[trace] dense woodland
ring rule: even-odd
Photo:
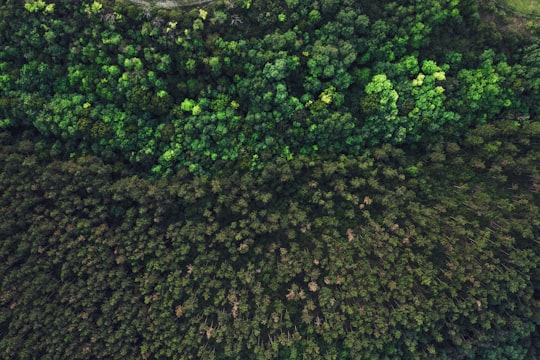
[[[0,183],[0,359],[539,359],[540,350],[540,22],[504,13],[493,1],[447,0],[354,1],[350,0],[226,0],[166,9],[127,1],[3,0],[0,6]]]

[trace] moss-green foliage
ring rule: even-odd
[[[538,122],[502,121],[477,128],[462,144],[443,142],[432,144],[425,159],[411,158],[402,151],[388,145],[375,149],[372,156],[333,159],[311,163],[305,158],[269,160],[259,176],[231,171],[225,177],[192,177],[185,171],[160,181],[146,180],[110,166],[92,156],[57,162],[39,155],[32,140],[8,140],[13,134],[4,134],[1,158],[1,273],[1,328],[0,351],[3,358],[293,358],[465,358],[534,359],[534,332],[540,321],[537,299],[540,258],[537,242],[540,226]]]
[[[539,357],[540,181],[540,57],[538,28],[532,23],[516,32],[479,19],[478,5],[487,20],[490,2],[409,0],[360,2],[351,0],[289,1],[230,0],[203,7],[165,9],[136,5],[130,1],[29,1],[0,4],[0,144],[0,358],[19,359],[155,359],[535,359]]]

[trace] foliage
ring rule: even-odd
[[[31,124],[45,137],[55,137],[64,152],[100,155],[111,151],[157,175],[172,173],[181,167],[209,173],[223,162],[235,161],[240,154],[259,157],[264,153],[280,157],[286,147],[291,155],[326,153],[357,155],[385,142],[424,145],[443,138],[464,136],[471,126],[489,121],[509,109],[519,117],[529,111],[519,104],[523,81],[533,81],[534,76],[525,64],[510,64],[505,55],[486,50],[480,53],[477,64],[454,61],[462,54],[456,53],[452,60],[431,58],[430,47],[444,27],[451,27],[460,17],[458,2],[397,2],[385,5],[376,11],[370,8],[356,7],[349,1],[334,1],[311,4],[269,2],[216,4],[206,9],[198,8],[183,13],[93,1],[77,5],[60,0],[50,12],[45,2],[27,1],[25,16],[18,16],[23,9],[7,5],[4,15],[24,19],[20,24],[8,24],[6,30],[16,35],[5,38],[6,48],[1,55],[2,83],[11,84],[2,89],[2,98],[39,97],[48,105],[40,110],[18,101],[5,123],[16,127]]]
[[[222,1],[177,8],[138,6],[129,1],[9,1],[0,10],[0,116],[0,358],[51,358],[322,359],[536,359],[540,352],[539,193],[540,34],[533,23],[517,31],[491,22],[488,2],[410,0],[359,2],[351,0]]]
[[[537,139],[540,127],[537,122],[504,120],[476,128],[463,144],[442,142],[431,145],[427,156],[420,160],[386,144],[368,156],[321,160],[314,164],[301,155],[289,161],[278,158],[268,162],[259,177],[231,168],[221,177],[191,176],[185,171],[159,181],[140,178],[121,166],[115,168],[92,156],[57,162],[39,153],[40,144],[5,133],[2,155],[1,254],[2,273],[1,292],[2,307],[0,349],[3,358],[63,357],[78,358],[173,358],[180,353],[185,358],[296,358],[302,356],[357,358],[397,357],[402,358],[534,358],[534,343],[527,342],[540,322],[537,300],[539,259],[537,240],[540,229],[538,186],[540,179]],[[504,132],[506,142],[498,141]]]

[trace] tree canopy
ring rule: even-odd
[[[489,1],[377,1],[359,4],[353,0],[285,1],[234,0],[184,3],[179,7],[154,6],[154,2],[111,1],[26,0],[1,4],[0,10],[0,114],[0,357],[12,359],[176,358],[191,359],[537,359],[540,353],[540,246],[540,27],[507,13]]]

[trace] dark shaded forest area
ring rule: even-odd
[[[508,14],[490,1],[431,1],[409,0],[360,2],[351,0],[288,1],[228,0],[197,6],[166,9],[124,1],[4,0],[0,10],[0,110],[0,358],[13,359],[535,359],[540,358],[540,24]]]

